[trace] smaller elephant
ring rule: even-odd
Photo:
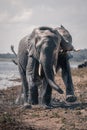
[[[17,58],[17,62],[20,74],[22,81],[22,92],[20,96],[21,98],[23,94],[24,96],[24,106],[30,106],[30,104],[38,104],[38,85],[41,84],[40,97],[39,95],[40,99],[39,101],[42,106],[49,106],[50,102],[51,102],[52,88],[59,92],[61,94],[63,94],[63,90],[55,83],[54,79],[54,75],[58,70],[61,66],[62,70],[62,75],[66,88],[66,93],[67,97],[66,100],[69,101],[75,101],[76,99],[75,95],[74,94],[74,90],[71,76],[70,67],[69,65],[67,51],[71,51],[75,49],[73,48],[72,43],[72,38],[69,32],[62,26],[61,27],[55,28],[55,29],[47,27],[41,27],[34,29],[32,33],[21,40],[19,44]]]
[[[78,68],[82,68],[87,67],[87,61],[82,62],[84,63],[78,65]]]

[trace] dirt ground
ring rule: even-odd
[[[32,106],[32,109],[22,109],[22,107],[20,106],[16,106],[15,104],[15,100],[20,91],[20,86],[16,86],[12,88],[9,88],[5,90],[0,90],[0,130],[87,130],[87,68],[82,68],[84,69],[72,69],[72,75],[75,92],[75,94],[77,97],[77,101],[74,103],[67,103],[65,100],[66,96],[65,91],[65,87],[61,78],[61,75],[62,74],[58,73],[55,79],[60,86],[64,91],[64,94],[62,95],[53,90],[52,97],[52,101],[55,107],[52,109],[44,109],[39,106],[40,105],[34,106]]]

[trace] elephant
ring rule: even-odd
[[[82,62],[84,63],[78,65],[78,68],[82,68],[87,67],[87,61]]]
[[[72,102],[76,101],[76,97],[74,94],[74,89],[71,74],[70,68],[69,61],[68,62],[69,57],[67,53],[67,51],[71,51],[75,49],[74,48],[72,44],[72,38],[69,32],[62,26],[57,28],[45,27],[40,27],[33,30],[31,34],[26,36],[21,40],[19,44],[17,58],[17,62],[20,74],[22,81],[22,86],[21,95],[19,96],[21,99],[23,94],[24,96],[24,107],[29,107],[30,109],[31,105],[34,105],[40,103],[40,105],[47,108],[50,107],[51,98],[52,92],[52,88],[61,94],[63,94],[63,90],[59,87],[59,85],[55,83],[54,78],[55,72],[56,74],[60,67],[61,69],[62,67],[62,77],[66,87],[66,100],[70,102]],[[40,86],[40,92],[38,96],[38,93],[38,86]],[[16,101],[19,101],[19,97],[18,100]],[[39,99],[38,97],[39,95]]]

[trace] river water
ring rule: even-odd
[[[20,77],[18,70],[18,68],[14,63],[9,61],[10,62],[4,61],[0,61],[0,89],[4,89],[8,87],[11,87],[17,85],[21,84],[20,83],[15,81],[14,83],[14,81],[10,81],[16,79]]]

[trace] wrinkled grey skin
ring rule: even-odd
[[[48,106],[50,104],[51,98],[52,88],[59,92],[61,94],[63,94],[63,92],[59,86],[55,83],[54,78],[54,73],[53,66],[54,66],[56,73],[61,66],[62,70],[62,77],[64,81],[66,88],[66,94],[68,98],[66,98],[66,100],[69,99],[70,100],[75,99],[73,86],[68,58],[66,51],[70,51],[73,50],[73,46],[71,45],[72,39],[72,38],[68,31],[62,26],[59,28],[54,29],[46,27],[41,27],[34,30],[31,34],[31,35],[25,37],[20,41],[19,45],[17,59],[18,57],[18,66],[22,81],[22,92],[20,96],[20,98],[24,97],[23,101],[25,106],[28,106],[28,104],[38,104],[38,100],[39,98],[39,103],[44,106],[44,105]],[[40,93],[38,99],[38,85],[41,84]],[[41,70],[41,74],[40,76],[38,72],[40,63],[42,67]],[[65,34],[66,32],[66,36]]]
[[[54,28],[59,32],[59,33],[61,36],[61,47],[63,51],[70,51],[74,50],[73,46],[72,45],[72,37],[69,32],[70,31],[66,30],[61,24],[61,27]]]

